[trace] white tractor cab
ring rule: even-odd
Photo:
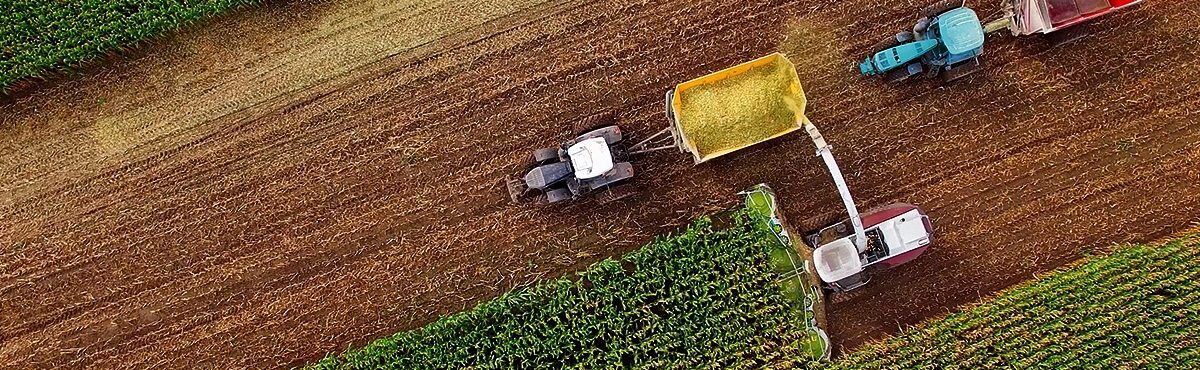
[[[611,150],[608,143],[604,137],[596,137],[581,141],[567,148],[567,153],[574,169],[575,177],[583,180],[597,178],[614,169],[614,161]]]
[[[806,121],[804,127],[817,147],[817,153],[823,160],[830,171],[848,214],[849,218],[804,236],[805,243],[814,249],[813,258],[814,267],[825,287],[834,292],[846,292],[860,287],[868,283],[872,271],[885,269],[903,264],[918,257],[933,243],[933,229],[929,219],[919,207],[910,204],[898,203],[874,210],[860,217],[842,173],[832,155],[832,148],[824,139],[812,123]]]

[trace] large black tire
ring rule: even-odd
[[[826,290],[826,296],[827,304],[843,304],[865,295],[866,290],[861,288],[845,292],[833,292],[829,290]]]
[[[981,70],[981,62],[977,57],[975,60],[960,64],[942,72],[943,83],[951,83],[957,80],[964,78]]]
[[[552,204],[572,199],[572,195],[570,191],[566,189],[552,189],[546,192],[546,202]]]
[[[885,77],[889,83],[900,83],[909,79],[913,76],[918,75],[924,71],[924,66],[919,63],[921,62],[911,62],[909,64],[888,72]],[[916,65],[919,69],[917,73],[912,73],[908,70],[910,65]]]
[[[902,44],[910,42],[914,40],[914,35],[909,31],[903,31],[887,39],[881,41],[874,45],[869,49],[871,54],[867,57],[871,57],[880,52]]]
[[[892,37],[881,41],[874,45],[869,49],[869,53],[868,58],[872,58],[878,53],[885,50],[893,47],[899,45],[894,36]]]
[[[964,0],[943,0],[926,7],[921,14],[932,19],[948,11],[962,7],[964,4]]]
[[[601,112],[586,117],[579,121],[576,126],[577,127],[576,134],[580,135],[599,129],[613,125],[615,121],[615,115],[611,112]]]
[[[533,155],[534,161],[538,166],[547,164],[555,162],[559,160],[558,149],[556,148],[542,148],[534,151]]]
[[[1050,44],[1050,47],[1055,48],[1070,44],[1087,37],[1090,36],[1090,31],[1087,27],[1087,23],[1082,25],[1078,25],[1046,34],[1045,37]]]

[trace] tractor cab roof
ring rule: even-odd
[[[601,176],[614,168],[614,161],[608,144],[603,137],[598,137],[582,141],[568,148],[567,152],[570,157],[571,163],[575,173],[575,177],[582,180],[589,179]]]
[[[982,47],[984,40],[984,33],[980,20],[974,11],[964,6],[941,14],[938,18],[941,39],[950,53],[955,54],[963,54]]]

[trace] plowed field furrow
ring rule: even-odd
[[[909,26],[924,1],[877,4],[858,2],[785,2],[513,1],[271,4],[149,47],[148,54],[109,67],[116,71],[48,88],[7,104],[0,113],[0,190],[0,362],[26,367],[272,367],[303,364],[326,353],[425,323],[511,289],[575,271],[596,260],[624,252],[692,218],[734,204],[734,191],[765,181],[780,191],[788,217],[807,229],[841,217],[836,194],[807,140],[797,134],[697,167],[680,153],[661,153],[637,160],[639,195],[618,203],[541,207],[510,205],[499,180],[518,171],[530,150],[568,139],[584,116],[608,110],[634,139],[663,127],[661,94],[673,84],[779,49],[793,57],[810,99],[809,115],[831,140],[864,209],[902,200],[925,206],[940,233],[937,246],[915,263],[880,275],[852,300],[831,307],[832,336],[847,348],[891,332],[1115,242],[1152,239],[1180,230],[1200,214],[1200,152],[1190,147],[1200,138],[1195,42],[1188,34],[1197,21],[1188,3],[1158,2],[1094,23],[1092,37],[1056,48],[1036,38],[990,37],[985,72],[949,87],[923,82],[891,86],[855,75],[854,65],[871,43]]]

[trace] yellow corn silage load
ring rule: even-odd
[[[803,122],[806,100],[793,63],[782,54],[775,53],[680,84],[675,88],[670,107],[674,118],[673,127],[677,143],[681,149],[692,153],[697,164],[799,130]]]

